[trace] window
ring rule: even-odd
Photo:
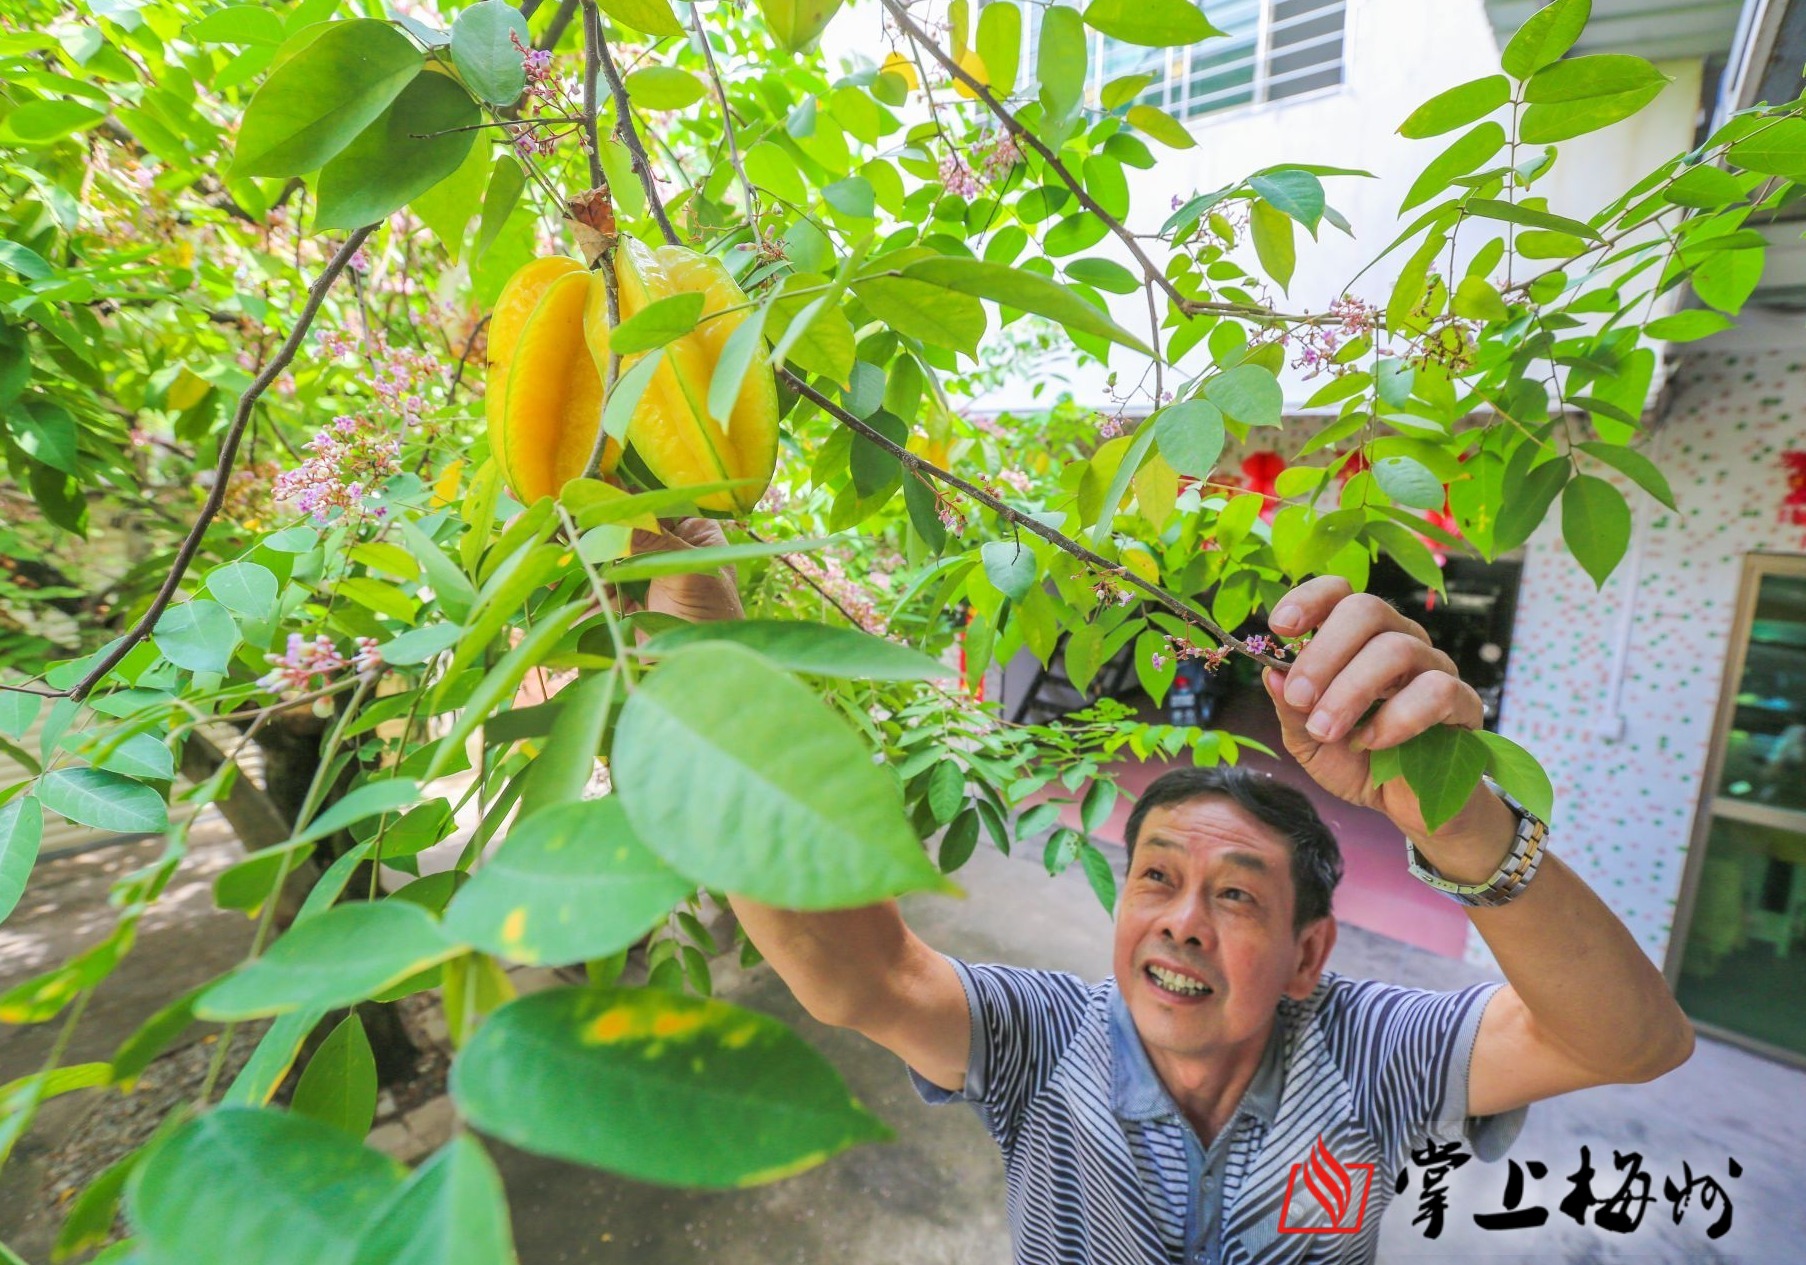
[[[1346,0],[1207,0],[1203,7],[1209,21],[1225,34],[1187,48],[1149,49],[1093,34],[1090,61],[1094,96],[1109,81],[1140,72],[1155,79],[1137,99],[1183,118],[1298,96],[1342,83]],[[1040,4],[1029,3],[1031,31],[1025,51],[1027,62],[1019,82],[1031,83],[1038,40]]]

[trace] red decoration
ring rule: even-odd
[[[1277,477],[1288,467],[1285,459],[1277,452],[1268,450],[1252,453],[1243,460],[1241,467],[1244,488],[1248,491],[1262,495],[1266,501],[1259,516],[1270,524],[1279,507],[1275,491]]]
[[[1806,529],[1806,450],[1782,453],[1782,462],[1787,471],[1787,490],[1782,499],[1779,516],[1781,523]],[[1801,543],[1806,547],[1806,537]]]

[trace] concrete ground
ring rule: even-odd
[[[1511,1158],[1544,1164],[1545,1177],[1526,1181],[1519,1208],[1548,1207],[1548,1224],[1532,1229],[1483,1233],[1471,1218],[1503,1208],[1507,1166],[1470,1164],[1452,1175],[1446,1229],[1432,1241],[1414,1224],[1419,1176],[1388,1212],[1382,1232],[1381,1260],[1756,1262],[1788,1265],[1806,1258],[1806,1204],[1793,1190],[1806,1153],[1806,1073],[1704,1040],[1689,1065],[1651,1085],[1589,1091],[1535,1107]],[[838,1067],[854,1093],[894,1128],[896,1142],[854,1150],[796,1179],[739,1193],[695,1193],[651,1187],[491,1144],[508,1184],[522,1265],[582,1262],[669,1265],[700,1260],[725,1265],[897,1262],[901,1265],[985,1265],[1009,1260],[1001,1162],[969,1110],[921,1105],[896,1058],[854,1035],[808,1021],[767,967],[744,971],[723,964],[716,974],[722,996],[789,1021]],[[1072,971],[1095,981],[1110,969],[1110,921],[1077,871],[1049,881],[1033,857],[1006,859],[986,846],[960,874],[969,898],[908,901],[909,920],[932,945],[964,958]],[[210,912],[205,880],[236,851],[201,832],[175,899],[185,917],[159,917],[78,1032],[75,1058],[102,1058],[159,1001],[243,953],[244,920]],[[139,857],[56,861],[0,936],[0,989],[103,930],[105,879]],[[1636,1231],[1621,1235],[1574,1223],[1556,1210],[1583,1145],[1589,1146],[1601,1196],[1619,1187],[1612,1151],[1640,1152],[1654,1198]],[[1485,977],[1478,969],[1353,927],[1345,927],[1331,965],[1346,973],[1446,989]],[[1725,1183],[1736,1211],[1730,1232],[1710,1242],[1698,1207],[1675,1225],[1661,1187],[1684,1163]],[[16,1153],[0,1191],[0,1235],[35,1265],[48,1257],[42,1231],[15,1238],[36,1186],[34,1161],[55,1138],[39,1136]],[[0,1028],[0,1080],[35,1065],[45,1032]],[[66,1131],[87,1095],[70,1095],[43,1122],[51,1135]],[[1740,1179],[1727,1178],[1730,1156],[1743,1167]],[[74,927],[51,944],[47,928]]]

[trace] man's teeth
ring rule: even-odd
[[[1156,965],[1149,965],[1147,969],[1151,977],[1164,988],[1173,992],[1190,995],[1199,995],[1211,992],[1209,986],[1198,980],[1165,969]]]

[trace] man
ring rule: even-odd
[[[1342,866],[1334,839],[1303,795],[1274,781],[1235,771],[1186,771],[1158,779],[1139,800],[1125,832],[1130,855],[1115,927],[1113,977],[1091,987],[1071,975],[958,962],[933,951],[904,925],[895,902],[827,914],[785,911],[730,897],[750,937],[814,1018],[859,1031],[903,1058],[925,1100],[972,1104],[1004,1152],[1015,1257],[1021,1263],[1369,1262],[1392,1180],[1415,1146],[1462,1141],[1483,1159],[1498,1159],[1518,1132],[1527,1104],[1587,1086],[1654,1079],[1690,1057],[1693,1034],[1657,971],[1619,920],[1558,857],[1541,852],[1542,824],[1483,784],[1454,819],[1431,836],[1403,779],[1372,787],[1368,756],[1438,724],[1481,725],[1481,701],[1415,622],[1332,576],[1301,583],[1276,607],[1270,624],[1283,637],[1315,632],[1288,672],[1264,672],[1289,752],[1319,784],[1345,801],[1384,812],[1412,843],[1414,873],[1462,899],[1509,981],[1445,995],[1325,973],[1337,934],[1330,900]],[[656,581],[650,605],[692,619],[737,616],[734,586],[717,575]],[[680,548],[720,537],[694,520],[645,548]]]

